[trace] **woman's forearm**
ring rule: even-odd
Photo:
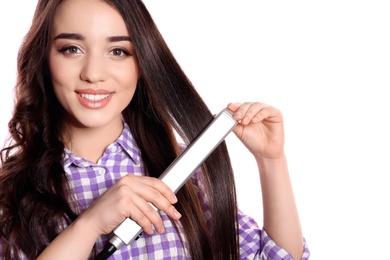
[[[288,252],[296,259],[301,259],[303,251],[303,240],[298,212],[297,209],[288,170],[286,156],[279,159],[269,159],[259,158],[256,160],[259,168],[263,201],[264,223],[264,229],[277,244]]]
[[[87,259],[89,256],[94,244],[99,236],[88,223],[88,220],[82,218],[78,218],[54,239],[48,246],[40,255],[37,259],[38,260],[54,259],[59,260],[66,259],[79,260],[77,259],[83,260]]]

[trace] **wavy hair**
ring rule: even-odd
[[[49,49],[51,28],[54,13],[61,0],[40,0],[37,5],[32,24],[19,50],[17,68],[18,72],[15,90],[16,99],[13,115],[8,125],[12,143],[1,150],[0,189],[0,239],[6,241],[6,257],[17,259],[19,249],[30,258],[36,258],[58,234],[61,223],[69,223],[77,217],[68,204],[66,189],[67,182],[61,162],[64,149],[64,142],[61,135],[62,121],[65,113],[55,96],[48,67],[47,54]],[[141,77],[137,85],[136,93],[128,106],[122,113],[141,151],[141,155],[149,176],[158,177],[178,155],[178,147],[174,131],[189,145],[214,117],[173,56],[144,4],[139,0],[104,0],[110,5],[115,7],[122,16],[132,39]],[[212,212],[211,227],[207,226],[196,191],[192,183],[188,182],[177,194],[179,201],[176,206],[183,216],[181,222],[190,247],[189,251],[192,259],[239,259],[237,221],[237,205],[234,178],[226,145],[224,141],[209,157],[202,166],[202,176]]]

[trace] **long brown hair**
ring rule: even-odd
[[[1,150],[0,201],[0,236],[7,241],[7,258],[17,258],[17,249],[21,251],[31,258],[35,258],[57,234],[60,223],[73,221],[77,216],[71,209],[67,202],[67,195],[65,191],[66,180],[61,163],[64,145],[60,132],[64,111],[55,97],[48,68],[47,58],[53,13],[62,0],[40,0],[37,6],[32,25],[21,46],[18,57],[18,74],[16,88],[16,101],[13,116],[9,123],[9,129],[13,143]],[[158,177],[178,155],[177,144],[173,129],[179,134],[186,144],[190,143],[213,118],[212,114],[178,64],[169,49],[142,1],[136,0],[106,0],[107,3],[115,7],[123,17],[132,40],[141,76],[138,83],[136,92],[128,107],[123,112],[123,118],[128,124],[141,151],[148,175]],[[212,212],[211,228],[207,226],[199,200],[192,183],[188,182],[177,194],[179,199],[177,206],[183,215],[181,220],[190,248],[190,254],[193,259],[238,259],[237,208],[234,179],[226,146],[223,142],[210,156],[202,166],[203,179]]]

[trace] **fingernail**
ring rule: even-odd
[[[160,234],[163,234],[165,231],[164,226],[162,226],[157,229],[159,230],[155,230]]]
[[[176,210],[174,211],[174,215],[177,219],[181,218],[182,215]]]
[[[241,119],[242,113],[240,112],[236,112],[234,115],[235,118],[237,119]]]
[[[173,203],[173,204],[177,202],[178,200],[176,196],[172,196],[170,199],[171,203]]]

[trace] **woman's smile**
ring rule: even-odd
[[[78,100],[83,107],[90,109],[99,109],[105,107],[109,102],[114,92],[102,89],[81,89],[83,90],[79,90],[75,91],[78,97]]]

